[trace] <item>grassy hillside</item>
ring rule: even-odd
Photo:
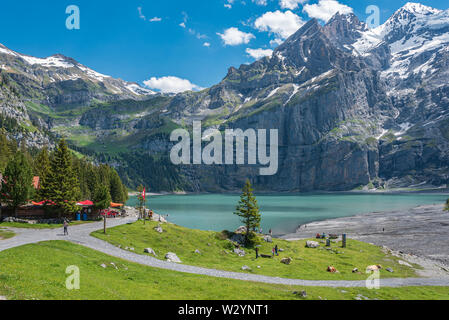
[[[216,299],[220,300],[241,299],[305,299],[294,293],[306,290],[308,299],[449,299],[449,288],[431,287],[385,288],[378,290],[370,290],[363,288],[327,288],[307,287],[307,288],[255,283],[186,274],[142,266],[109,256],[81,246],[61,241],[53,241],[19,247],[0,252],[0,295],[5,296],[9,299],[40,299],[44,300],[63,299],[77,299],[81,300],[112,299],[120,300],[129,299]],[[67,278],[66,267],[72,265],[78,266],[80,270],[80,290],[66,290],[65,283]],[[107,265],[106,270],[101,264]],[[115,264],[116,268],[111,263]]]
[[[166,252],[175,252],[184,264],[213,268],[224,270],[290,278],[317,280],[327,279],[336,280],[363,280],[367,278],[365,271],[367,266],[375,264],[382,264],[381,277],[411,277],[416,276],[414,269],[398,263],[398,258],[383,252],[380,247],[353,240],[349,240],[346,248],[341,248],[341,244],[333,243],[329,251],[323,244],[318,249],[305,248],[305,240],[292,242],[273,238],[273,243],[262,242],[259,253],[271,255],[271,250],[276,244],[285,251],[271,259],[263,258],[256,259],[254,249],[244,249],[247,255],[240,257],[233,252],[234,246],[227,238],[225,233],[195,230],[189,229],[171,224],[162,224],[163,233],[158,233],[154,229],[158,222],[147,222],[145,226],[142,221],[132,224],[124,225],[109,229],[106,235],[99,231],[93,233],[94,236],[107,241],[117,246],[135,248],[135,252],[144,254],[144,248],[152,248],[157,254],[159,259],[164,259]],[[284,257],[290,257],[294,260],[289,266],[280,262]],[[329,273],[326,268],[332,264],[340,273]],[[249,266],[252,271],[241,271],[243,265]],[[362,274],[352,273],[353,268],[358,268]],[[392,268],[394,273],[387,272],[385,268]],[[195,253],[195,250],[199,250],[201,254]]]

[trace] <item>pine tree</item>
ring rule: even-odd
[[[66,142],[63,138],[59,143],[51,159],[51,169],[42,186],[46,200],[52,200],[55,204],[56,208],[60,210],[60,213],[67,214],[73,214],[77,209],[76,203],[79,192],[79,184],[73,168],[71,155]]]
[[[123,190],[123,186],[119,176],[116,170],[112,168],[110,168],[110,179],[109,177],[110,185],[110,192],[113,202],[119,203],[123,203],[127,200]]]
[[[245,242],[246,246],[250,244],[250,240],[252,233],[252,229],[260,227],[261,216],[259,211],[259,207],[256,199],[253,194],[253,190],[249,179],[247,179],[242,191],[238,205],[234,214],[240,217],[242,222],[246,227]]]
[[[103,185],[98,185],[95,192],[93,199],[94,204],[96,209],[101,210],[105,209],[109,207],[111,203],[111,197],[108,189],[107,186]]]
[[[37,192],[36,194],[36,198],[39,202],[40,201],[46,200],[46,193],[47,191],[42,189],[42,185],[46,185],[46,181],[50,173],[50,160],[48,151],[47,147],[44,147],[39,153],[36,158],[34,162],[35,164],[35,172],[37,176],[39,176],[40,187]]]
[[[32,183],[33,175],[31,166],[25,156],[22,152],[17,152],[15,156],[9,161],[6,167],[1,185],[1,190],[0,194],[1,202],[6,204],[13,209],[16,216],[18,207],[27,203],[33,195],[33,188]]]

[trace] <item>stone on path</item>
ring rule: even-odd
[[[287,258],[283,258],[281,261],[281,263],[288,265],[290,265],[292,261],[292,258],[288,257]]]
[[[318,242],[314,241],[310,241],[310,240],[306,242],[306,247],[309,248],[318,248],[320,246]]]
[[[157,257],[157,255],[153,249],[151,248],[146,248],[145,247],[144,252],[152,255],[156,257]]]
[[[175,253],[170,252],[165,255],[165,260],[166,258],[168,262],[181,263],[182,263],[182,262]]]

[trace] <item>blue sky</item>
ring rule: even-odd
[[[274,49],[276,41],[280,41],[292,32],[293,28],[315,16],[325,21],[329,7],[322,6],[327,2],[346,11],[348,5],[361,20],[366,20],[365,10],[368,5],[377,5],[380,9],[382,22],[408,1],[388,0],[261,0],[167,0],[163,1],[147,0],[108,1],[104,0],[48,0],[44,1],[6,1],[2,3],[0,14],[0,42],[15,51],[39,57],[44,57],[57,53],[72,57],[81,63],[99,72],[129,81],[148,84],[163,90],[173,86],[197,88],[210,86],[220,81],[226,74],[229,67],[254,62],[254,57]],[[77,5],[80,9],[80,30],[68,30],[64,24],[68,16],[65,12],[68,5]],[[441,9],[449,8],[446,0],[421,0],[422,4]],[[181,83],[178,78],[188,80]]]

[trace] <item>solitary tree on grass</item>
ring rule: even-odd
[[[245,240],[245,244],[248,245],[250,244],[250,236],[255,228],[259,228],[260,226],[261,216],[259,211],[259,207],[256,199],[253,193],[253,189],[249,180],[247,179],[242,191],[238,205],[234,214],[240,217],[242,222],[246,227]]]
[[[33,177],[32,169],[28,161],[22,152],[18,151],[14,157],[9,161],[5,169],[1,185],[0,197],[1,201],[0,202],[7,204],[7,206],[13,209],[16,217],[17,217],[17,210],[19,206],[26,204],[28,200],[32,197],[33,191],[32,181]]]
[[[110,206],[111,202],[111,196],[109,192],[109,188],[107,186],[103,185],[97,185],[93,200],[95,208],[98,210],[102,210],[106,209]],[[104,216],[104,233],[106,233],[106,213]]]

